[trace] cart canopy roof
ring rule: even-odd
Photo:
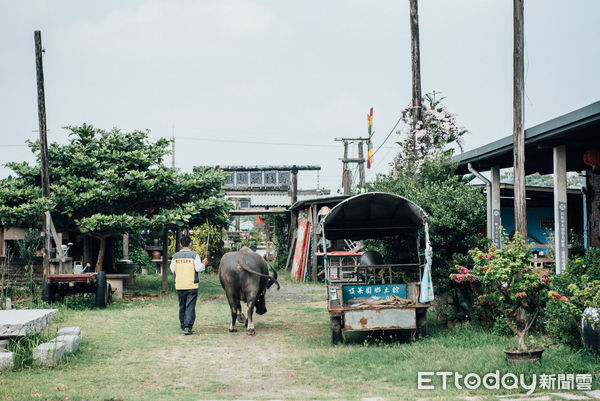
[[[423,226],[427,220],[427,215],[424,210],[411,201],[401,196],[389,193],[377,192],[356,195],[349,198],[336,205],[322,221],[326,239],[349,239],[356,240],[383,237],[416,230]]]

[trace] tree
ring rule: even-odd
[[[16,175],[0,181],[0,201],[4,206],[0,207],[0,225],[30,225],[34,222],[39,222],[39,217],[44,210],[51,210],[57,228],[77,230],[100,240],[96,271],[101,271],[107,237],[146,228],[163,230],[173,226],[190,226],[199,225],[209,220],[214,226],[225,226],[227,222],[225,216],[231,205],[221,195],[221,186],[225,176],[220,171],[204,167],[197,168],[191,173],[182,173],[164,166],[163,157],[168,154],[169,141],[164,138],[152,143],[148,139],[148,132],[138,131],[124,133],[117,129],[104,131],[86,124],[76,127],[69,127],[71,141],[65,145],[53,143],[49,146],[48,152],[51,193],[49,201],[41,198],[39,165],[31,166],[25,162],[7,164]],[[38,154],[39,144],[28,142],[32,152]]]

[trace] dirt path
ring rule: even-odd
[[[159,367],[147,378],[149,383],[173,386],[177,393],[195,392],[200,391],[201,399],[261,399],[304,399],[324,396],[318,392],[307,394],[305,386],[296,380],[298,366],[310,351],[298,346],[299,339],[322,335],[322,324],[327,322],[323,287],[293,284],[282,284],[280,291],[272,289],[267,292],[266,301],[268,312],[261,316],[255,314],[256,336],[247,336],[244,326],[238,327],[238,333],[228,333],[229,310],[225,300],[213,300],[198,306],[198,321],[202,322],[202,314],[219,318],[196,325],[196,334],[178,340],[176,344],[157,350],[147,357],[154,361],[160,361]],[[302,317],[304,308],[321,308],[324,313],[322,321],[307,325]],[[173,372],[173,366],[178,366],[177,370]]]

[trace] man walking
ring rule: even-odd
[[[170,270],[174,273],[175,282],[179,303],[179,315],[180,325],[184,335],[191,335],[195,318],[195,307],[197,299],[198,285],[198,273],[205,271],[205,267],[208,262],[207,258],[201,261],[199,255],[190,249],[191,239],[187,234],[180,239],[181,250],[173,255],[170,266]]]

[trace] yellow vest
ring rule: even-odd
[[[197,253],[189,250],[184,250],[173,255],[175,282],[175,287],[177,290],[196,289],[198,288],[198,274],[195,270],[195,260]]]

